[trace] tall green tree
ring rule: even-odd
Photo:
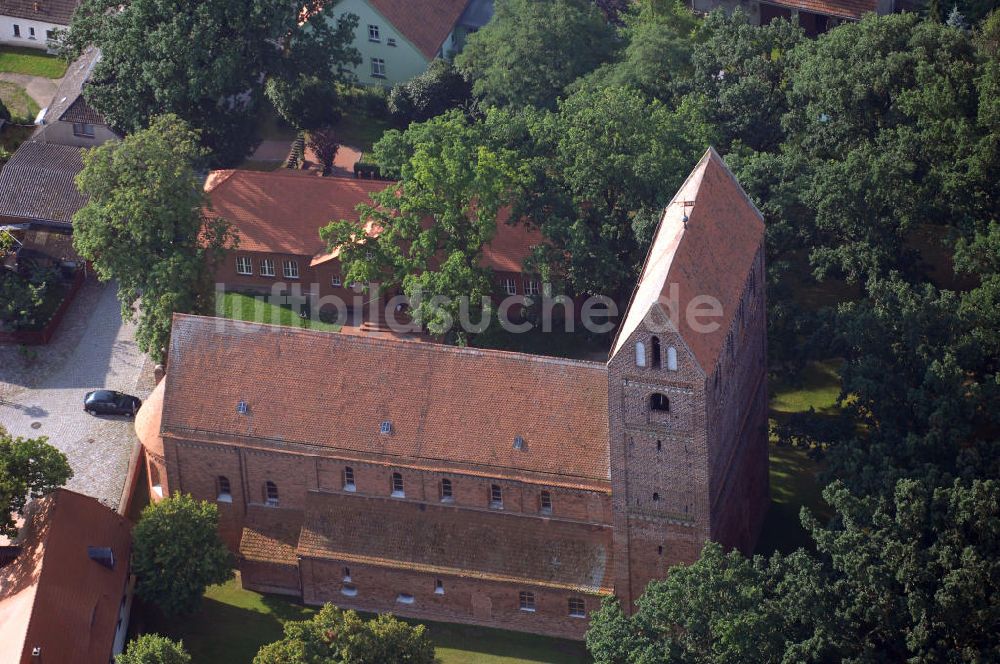
[[[132,568],[137,577],[136,591],[139,597],[156,605],[169,617],[189,613],[197,609],[207,586],[224,582],[233,577],[233,561],[230,553],[221,540],[218,531],[218,509],[215,504],[196,500],[189,495],[177,494],[145,507],[133,531],[133,555]]]
[[[78,253],[92,263],[100,280],[116,280],[123,316],[130,319],[136,316],[132,306],[138,301],[137,345],[155,359],[161,358],[169,337],[172,314],[211,311],[211,280],[214,262],[236,241],[227,222],[204,216],[207,203],[198,170],[204,151],[199,145],[198,133],[174,115],[157,116],[149,128],[127,136],[123,142],[110,142],[83,153],[84,168],[76,179],[77,186],[88,198],[87,204],[75,213],[73,243]]]
[[[609,58],[616,47],[614,31],[607,23],[601,12],[591,0],[554,0],[543,2],[532,0],[497,0],[493,17],[487,25],[469,37],[463,50],[455,59],[456,68],[471,81],[473,94],[485,105],[518,108],[527,105],[552,108],[563,89],[579,77],[593,70]]]
[[[0,536],[12,539],[17,535],[16,519],[24,515],[24,510],[28,500],[40,497],[63,485],[72,477],[73,473],[65,455],[47,442],[47,438],[27,439],[12,436],[0,426]]]
[[[384,613],[371,620],[362,619],[355,611],[343,611],[327,603],[311,620],[284,623],[284,639],[262,647],[252,664],[432,664],[436,661],[434,648],[423,625],[412,626]]]
[[[129,642],[124,652],[115,658],[115,664],[190,664],[191,658],[184,649],[182,642],[176,642],[157,634],[143,634]]]
[[[75,12],[65,43],[67,54],[77,54],[90,44],[101,49],[102,55],[84,91],[86,99],[111,125],[127,133],[147,127],[154,116],[171,112],[202,131],[202,138],[217,163],[235,163],[245,155],[254,138],[254,115],[264,81],[328,80],[347,67],[360,63],[360,54],[351,46],[358,18],[350,13],[333,20],[333,3],[310,0],[293,4],[280,0],[208,0],[201,2],[177,2],[173,0],[133,0],[123,4],[116,0],[85,0]],[[303,16],[310,17],[305,25],[299,26]]]
[[[920,481],[899,481],[890,497],[858,498],[836,483],[823,494],[838,516],[830,526],[821,526],[808,514],[802,515],[816,545],[816,551],[747,559],[737,552],[726,553],[710,542],[694,565],[674,567],[665,579],[651,583],[637,603],[637,611],[627,618],[616,600],[607,600],[592,620],[586,643],[597,664],[716,663],[917,661],[922,662],[962,662],[991,661],[1000,655],[1000,637],[991,627],[1000,617],[1000,604],[996,599],[1000,576],[1000,486],[993,480],[934,488]]]
[[[470,85],[449,60],[439,58],[432,61],[425,72],[406,82],[395,85],[388,96],[388,109],[397,125],[404,127],[413,122],[423,122],[443,113],[447,110],[465,105],[471,97]]]
[[[346,282],[380,283],[385,291],[400,288],[410,300],[414,320],[439,335],[453,333],[460,343],[465,334],[452,325],[459,320],[462,298],[469,298],[472,322],[477,322],[483,299],[493,294],[489,271],[481,265],[482,248],[495,236],[498,212],[511,202],[523,176],[514,151],[492,147],[485,128],[454,109],[425,123],[414,124],[404,132],[390,131],[375,145],[373,153],[383,172],[397,174],[400,182],[372,196],[372,203],[359,206],[362,227],[379,228],[378,237],[366,236],[354,220],[338,220],[319,231],[322,238],[332,248],[340,248]]]

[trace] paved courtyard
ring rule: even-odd
[[[27,351],[9,346],[0,346],[0,425],[16,436],[32,437],[45,436],[68,456],[74,474],[67,487],[95,497],[115,508],[119,503],[135,439],[131,420],[117,417],[93,417],[82,411],[84,393],[97,388],[117,389],[144,398],[153,388],[151,364],[134,344],[134,325],[122,322],[114,284],[100,284],[92,279],[82,288],[51,344]]]

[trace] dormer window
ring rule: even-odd
[[[392,426],[391,422],[387,420],[382,422],[380,426],[380,433],[386,435],[390,434],[392,431]]]

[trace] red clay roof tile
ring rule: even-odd
[[[384,17],[429,60],[435,57],[468,4],[469,0],[369,0],[370,4]]]

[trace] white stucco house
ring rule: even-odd
[[[493,15],[493,0],[342,0],[335,6],[335,15],[354,14],[359,18],[354,44],[362,56],[362,62],[354,71],[361,84],[389,87],[408,80],[424,72],[432,60],[438,57],[449,57],[460,49],[466,36],[483,26]]]
[[[56,31],[67,29],[74,11],[81,0],[0,0],[0,44],[43,49],[48,49]]]

